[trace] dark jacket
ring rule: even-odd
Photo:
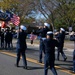
[[[5,34],[5,40],[6,42],[10,42],[11,40],[11,34],[8,30]]]
[[[45,27],[47,28],[44,28],[40,29],[36,32],[39,33],[41,38],[47,37],[46,36],[46,35],[49,30],[49,28]]]
[[[26,50],[27,46],[26,43],[26,39],[27,33],[23,31],[21,32],[20,32],[18,37],[17,44],[17,49],[24,50]]]
[[[51,60],[55,60],[55,47],[58,47],[59,45],[58,41],[53,39],[46,39],[45,41],[44,39],[45,50],[45,54],[48,55],[50,61]]]
[[[1,40],[4,41],[4,32],[1,32]]]
[[[75,41],[75,35],[71,35],[70,38],[71,41]]]
[[[65,36],[65,32],[63,30],[61,34],[60,32],[56,37],[61,45],[62,44],[64,43]]]
[[[74,41],[74,50],[73,54],[74,56],[73,56],[75,60],[75,33],[74,35],[71,35],[70,38],[71,41]]]

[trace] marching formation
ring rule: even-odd
[[[0,39],[1,43],[0,41],[1,45],[1,49],[11,49],[13,46],[12,41],[13,37],[13,33],[12,30],[8,29],[10,28],[3,29],[5,28],[0,28],[0,37],[1,41]]]
[[[66,61],[67,59],[67,58],[63,50],[64,44],[65,34],[65,30],[64,28],[60,28],[60,31],[59,32],[55,32],[55,33],[52,31],[50,31],[50,24],[46,23],[44,23],[44,26],[38,28],[38,31],[37,29],[36,34],[39,34],[40,38],[39,53],[39,63],[42,63],[42,56],[44,52],[44,75],[48,75],[48,68],[50,68],[51,72],[52,70],[53,75],[58,75],[56,70],[55,67],[55,49],[56,51],[55,47],[57,47],[57,59],[59,62],[60,58],[60,52],[63,58],[63,61]],[[25,69],[29,68],[27,67],[26,52],[27,46],[26,42],[27,32],[26,33],[27,28],[23,25],[21,25],[17,33],[17,43],[16,45],[17,57],[15,66],[18,67],[19,67],[19,63],[21,55],[22,55],[23,62],[24,66],[23,68]],[[12,41],[13,37],[13,33],[11,29],[10,31],[9,28],[5,29],[2,29],[0,28],[1,45],[1,48],[10,49],[13,47]],[[74,49],[73,59],[74,63],[73,61],[73,72],[75,72],[75,51]],[[75,41],[75,37],[73,37],[74,33],[70,35],[72,36],[71,39],[73,41]],[[33,44],[33,43],[32,39],[33,41],[32,34],[34,33],[31,33],[31,39],[30,37],[31,41],[31,44]]]

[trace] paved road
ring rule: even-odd
[[[43,68],[44,64],[42,63],[43,64],[38,63],[39,49],[38,45],[35,45],[33,46],[28,43],[28,48],[26,52],[27,59],[28,63],[28,70],[23,69],[22,59],[20,62],[20,67],[18,68],[14,66],[14,65],[16,61],[16,50],[15,49],[11,50],[0,50],[0,75],[44,75],[44,69]],[[73,49],[72,51],[69,49],[64,49],[64,51],[66,54],[68,58],[66,62],[63,61],[62,57],[60,57],[60,61],[58,61],[56,60],[55,64],[58,74],[59,75],[75,75],[75,74],[74,74],[71,72],[73,67],[72,59],[72,55]],[[52,73],[49,69],[48,75],[52,75]],[[14,47],[15,45],[16,40],[14,43]],[[43,56],[43,61],[44,59],[44,54]],[[57,50],[56,53],[57,55]]]
[[[22,66],[22,59],[20,62],[20,68],[18,68],[14,66],[16,58],[15,56],[15,59],[13,55],[12,57],[5,54],[0,53],[0,75],[44,75],[44,70],[42,64],[39,64],[37,61],[37,64],[34,60],[33,62],[27,59],[29,58],[26,59],[29,61],[31,62],[28,62],[28,70],[23,69]],[[65,73],[65,71],[64,68],[61,68],[56,66],[58,74],[58,75],[62,74],[60,75],[72,75],[72,73],[68,73],[67,69]],[[49,75],[53,75],[52,74],[49,70]],[[63,63],[63,65],[64,65],[64,64]],[[61,70],[61,71],[60,72],[60,70]]]
[[[43,64],[38,63],[38,58],[39,52],[38,47],[33,46],[29,45],[27,50],[26,53],[28,64],[28,70],[23,69],[22,65],[23,67],[22,60],[20,62],[20,68],[18,68],[14,66],[16,59],[16,54],[15,50],[11,51],[13,50],[9,51],[4,50],[0,51],[0,75],[44,75],[44,69],[43,68],[44,64],[42,63]],[[72,56],[69,55],[71,55],[71,51],[70,53],[67,53],[65,50],[66,54],[69,54],[67,56],[68,58],[66,62],[63,61],[62,57],[60,57],[60,61],[57,61],[56,59],[55,65],[56,63],[56,67],[58,74],[59,75],[73,75],[75,74],[71,73],[73,65],[72,64]],[[52,73],[49,69],[49,73],[48,71],[49,74],[47,75],[52,75]]]

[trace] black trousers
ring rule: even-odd
[[[33,40],[31,40],[31,44],[33,44]]]

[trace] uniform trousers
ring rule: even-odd
[[[21,55],[22,55],[23,62],[24,66],[27,66],[26,56],[25,51],[23,51],[20,49],[18,49],[17,52],[17,60],[16,64],[19,65],[19,63]]]
[[[59,44],[61,45],[58,47],[57,56],[58,61],[59,60],[60,54],[61,53],[63,58],[65,58],[63,59],[67,58],[63,50],[63,44]]]
[[[42,57],[43,51],[45,54],[45,47],[42,39],[40,39],[40,50],[39,57],[39,61],[42,61]]]
[[[50,66],[50,70],[52,71],[53,75],[57,75],[57,74],[56,70],[54,66],[54,63],[55,59],[54,61],[55,57],[54,58],[50,57],[50,55],[49,54],[45,54],[44,63],[45,64],[44,67],[44,75],[47,75],[48,73],[48,66]]]

